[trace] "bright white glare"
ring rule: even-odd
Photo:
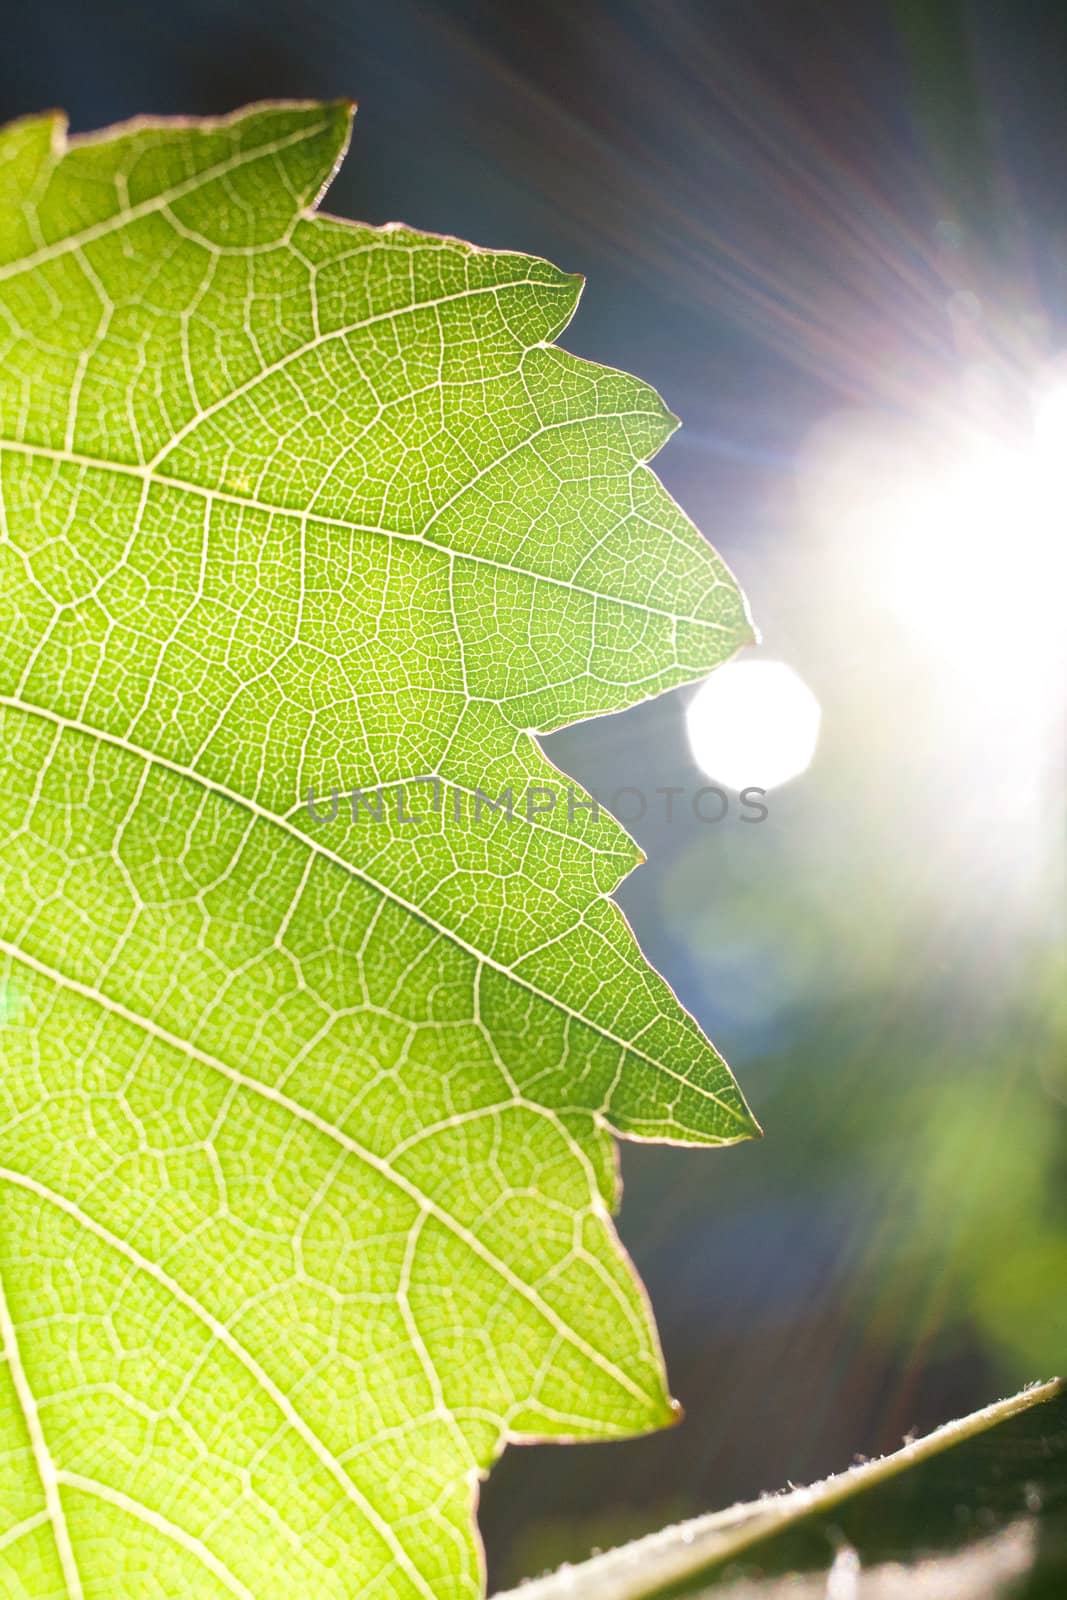
[[[1067,389],[1067,384],[1062,382],[1040,394],[1036,402],[1034,428],[1039,455],[1043,461],[1045,470],[1054,472],[1058,461],[1062,481],[1067,475]]]
[[[1013,447],[989,438],[946,462],[943,458],[924,475],[900,482],[883,497],[877,511],[883,551],[875,559],[885,601],[909,629],[919,632],[943,659],[963,671],[992,673],[1001,689],[1034,690],[1034,673],[1051,665],[1064,629],[1064,584],[1067,579],[1067,386],[1060,385],[1037,397],[1031,440]]]
[[[751,786],[770,791],[807,770],[815,751],[822,711],[814,694],[790,667],[776,660],[744,659],[727,663],[712,674],[687,705],[687,731],[694,761],[709,778],[737,792]]]

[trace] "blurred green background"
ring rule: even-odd
[[[957,531],[949,589],[938,592],[926,545],[884,506],[896,478],[994,420],[998,439],[1067,338],[1067,194],[1063,181],[1067,27],[1060,4],[801,3],[445,0],[184,0],[162,7],[56,0],[15,9],[0,67],[0,111],[6,117],[60,103],[80,131],[138,112],[215,112],[258,97],[351,94],[361,102],[352,152],[328,202],[337,213],[416,225],[543,254],[590,280],[567,347],[649,378],[686,423],[657,463],[667,484],[740,575],[770,656],[790,663],[820,699],[823,731],[811,769],[769,796],[766,822],[701,824],[684,805],[669,826],[655,808],[632,829],[650,858],[619,894],[642,946],[733,1064],[767,1138],[723,1153],[626,1146],[621,1232],[654,1301],[683,1428],[622,1445],[510,1450],[482,1494],[491,1578],[505,1582],[677,1517],[831,1470],[1067,1364],[1067,987],[1065,981],[1063,600],[1053,545],[1031,539],[1026,505],[1008,504],[991,541]],[[686,692],[552,737],[549,756],[604,799],[622,785],[698,786],[685,733]]]

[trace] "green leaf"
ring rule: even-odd
[[[1067,1387],[1058,1380],[1031,1389],[943,1427],[887,1457],[857,1466],[823,1482],[686,1522],[497,1596],[501,1600],[652,1600],[687,1595],[716,1600],[849,1600],[862,1594],[872,1600],[1049,1600],[1062,1596],[1067,1575]]]
[[[610,894],[640,855],[612,818],[573,806],[532,735],[625,706],[705,673],[751,636],[736,584],[646,466],[675,424],[649,387],[556,349],[581,284],[540,260],[314,213],[348,139],[349,106],[274,104],[216,122],[142,122],[69,144],[55,115],[15,124],[0,137],[0,714],[3,720],[0,1160],[4,1439],[0,1478],[0,1590],[6,1596],[453,1597],[481,1588],[472,1513],[477,1481],[508,1439],[622,1436],[673,1420],[650,1314],[609,1220],[617,1198],[612,1133],[715,1145],[755,1129],[727,1068],[640,954]],[[381,821],[328,805],[356,785],[388,796]],[[475,790],[515,793],[515,814],[476,808]],[[525,812],[526,791],[553,784],[555,809]]]

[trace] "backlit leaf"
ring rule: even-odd
[[[612,1133],[714,1145],[754,1129],[728,1070],[641,955],[609,895],[640,856],[618,823],[576,803],[532,736],[704,675],[751,633],[736,584],[646,466],[675,424],[649,387],[557,349],[581,285],[545,262],[394,228],[357,227],[314,212],[348,139],[348,105],[266,105],[220,122],[142,122],[69,144],[55,115],[15,124],[0,135],[0,714],[3,723],[0,1158],[4,1451],[0,1464],[0,1592],[9,1597],[455,1597],[481,1588],[472,1511],[476,1482],[509,1438],[620,1437],[672,1420],[651,1317],[609,1220],[616,1199]],[[481,803],[511,790],[514,814]]]

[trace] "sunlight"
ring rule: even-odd
[[[1034,406],[1032,436],[1020,446],[985,438],[925,475],[903,480],[882,503],[878,520],[883,534],[878,564],[886,603],[905,626],[923,637],[942,659],[964,673],[981,672],[995,678],[1000,692],[1035,693],[1041,668],[1048,669],[1062,641],[1067,552],[1064,515],[1067,508],[1067,386],[1059,385],[1038,396]]]
[[[731,661],[713,673],[697,692],[687,707],[687,730],[693,759],[709,778],[737,791],[751,786],[770,791],[800,774],[810,765],[817,742],[821,713],[817,698],[791,667],[779,661],[749,658]]]

